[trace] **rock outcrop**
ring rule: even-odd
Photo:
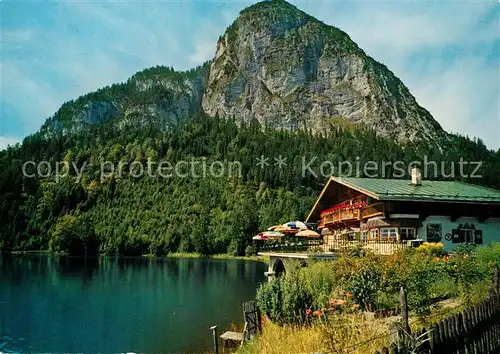
[[[239,17],[218,41],[215,58],[211,61],[210,72],[202,103],[205,113],[242,120],[256,119],[270,127],[293,129],[306,126],[317,132],[328,128],[333,124],[363,124],[373,128],[382,135],[393,137],[401,142],[422,139],[432,140],[445,136],[444,132],[428,111],[418,105],[415,99],[404,85],[390,70],[370,57],[351,40],[347,34],[336,28],[326,25],[284,1],[270,1],[256,4],[242,11]]]

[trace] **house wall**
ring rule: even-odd
[[[489,218],[483,222],[479,222],[477,218],[473,217],[462,217],[452,222],[449,216],[442,216],[435,215],[427,217],[422,223],[422,225],[417,231],[417,237],[426,241],[434,241],[428,239],[428,224],[441,225],[441,242],[443,243],[446,249],[453,249],[460,243],[454,243],[446,237],[447,234],[452,235],[454,230],[458,229],[460,224],[465,225],[466,223],[470,225],[474,223],[475,230],[479,230],[482,231],[482,244],[486,245],[490,244],[494,241],[500,242],[500,218]]]

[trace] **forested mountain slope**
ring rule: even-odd
[[[305,218],[328,175],[319,173],[322,161],[337,167],[340,161],[363,164],[368,161],[389,162],[435,161],[438,167],[437,178],[448,177],[452,167],[458,179],[458,161],[482,161],[481,178],[467,181],[500,188],[500,152],[489,151],[481,141],[446,133],[425,109],[419,106],[409,91],[391,71],[365,54],[344,32],[322,23],[283,1],[261,2],[244,10],[218,41],[215,58],[195,69],[182,73],[161,65],[134,74],[127,82],[109,86],[66,103],[45,123],[39,132],[26,138],[22,144],[0,152],[0,250],[49,250],[74,254],[95,253],[120,255],[163,254],[174,251],[194,251],[206,254],[228,252],[242,255],[256,232],[278,223]],[[196,174],[203,173],[204,165],[220,161],[226,173],[231,163],[238,163],[238,173],[175,176],[166,178],[137,171],[140,166],[148,166],[148,161],[166,161],[174,165],[181,161],[196,165]],[[125,166],[123,174],[102,173],[101,166]],[[46,172],[49,167],[53,170],[67,162],[62,179]],[[388,167],[377,176],[393,177],[394,167]],[[23,166],[30,161],[34,164],[28,172],[32,177],[23,176]],[[269,159],[264,169],[257,159],[261,156]],[[312,160],[312,170],[304,174],[304,160],[306,165]],[[476,166],[466,165],[463,172],[469,175]],[[287,163],[279,168],[274,162],[279,158]],[[47,161],[37,174],[33,168]]]
[[[444,161],[448,174],[451,161],[457,161],[461,157],[468,161],[486,161],[481,170],[485,178],[470,181],[499,187],[500,155],[486,149],[482,143],[455,136],[444,154],[437,149],[429,149],[426,144],[403,148],[389,139],[377,136],[371,129],[346,129],[339,127],[322,136],[303,130],[296,132],[274,130],[263,127],[256,120],[240,125],[231,120],[207,117],[202,114],[177,124],[165,132],[153,126],[119,127],[112,120],[77,133],[56,136],[47,140],[41,132],[25,139],[23,145],[0,152],[0,218],[0,250],[14,250],[47,249],[75,254],[87,252],[107,254],[136,255],[148,253],[163,254],[173,251],[194,251],[206,254],[230,251],[242,255],[255,233],[276,223],[305,218],[325,180],[319,172],[319,161],[329,161],[335,165],[341,161],[422,161],[424,154],[429,160]],[[196,176],[162,178],[157,173],[140,175],[135,169],[124,168],[122,175],[107,173],[101,176],[101,165],[108,162],[128,166],[138,165],[147,166],[149,160],[157,162],[164,160],[174,165],[180,161],[198,161]],[[66,161],[79,169],[70,168],[67,177],[38,177],[33,167],[26,170],[34,177],[23,177],[22,166],[27,161],[48,161],[53,171],[58,161]],[[240,162],[241,168],[228,172],[202,175],[201,161],[210,165],[213,161]],[[318,177],[311,173],[302,174],[303,158],[308,163],[314,156],[318,162],[311,165]],[[270,158],[269,165],[261,169],[256,158],[262,155]],[[280,168],[272,163],[278,155],[287,160],[287,165]],[[385,173],[390,177],[394,171],[388,168]],[[81,177],[77,172],[86,167]]]

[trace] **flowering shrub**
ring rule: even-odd
[[[444,244],[440,242],[436,243],[424,242],[424,243],[420,245],[417,249],[418,252],[421,252],[425,254],[430,256],[441,257],[445,254],[444,248]]]
[[[305,310],[306,319],[309,321],[312,321],[316,319],[325,317],[331,314],[354,313],[359,312],[360,308],[360,304],[352,303],[353,295],[349,293],[347,293],[344,299],[333,298],[329,300],[329,307],[323,307],[319,309],[314,310],[311,308]]]

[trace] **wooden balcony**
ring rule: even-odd
[[[321,219],[318,225],[318,228],[321,229],[325,227],[325,224],[324,219]]]
[[[361,213],[361,219],[366,219],[377,216],[384,215],[384,204],[385,203],[381,202],[380,203],[376,203],[374,204],[368,205],[362,208]]]
[[[366,219],[377,216],[384,215],[384,209],[385,207],[383,202],[379,202],[374,204],[368,205],[358,209],[347,209],[334,211],[325,215],[320,221],[319,226],[320,228],[331,224],[365,220]]]
[[[361,216],[361,210],[359,209],[355,209],[351,210],[341,210],[325,215],[321,222],[325,225],[332,224],[340,222],[355,221],[359,221]]]

